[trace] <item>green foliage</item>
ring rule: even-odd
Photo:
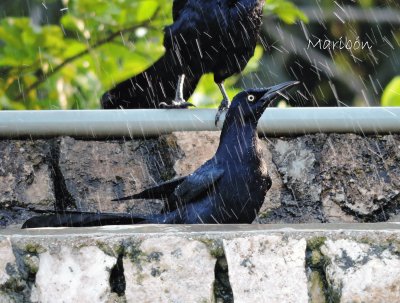
[[[29,17],[8,17],[0,20],[0,109],[49,109],[98,108],[100,95],[115,84],[144,70],[163,54],[163,27],[172,22],[171,10],[172,1],[158,0],[120,0],[116,1],[100,0],[63,0],[64,8],[55,24],[36,25]],[[221,97],[211,75],[205,75],[192,98],[195,103],[201,106],[213,106],[220,101]],[[306,16],[287,0],[267,0],[265,12],[278,15],[284,22],[293,23],[298,19],[306,20]],[[244,73],[245,74],[256,70],[263,51],[261,47],[257,47],[254,58],[250,61]],[[238,91],[233,88],[240,76],[234,76],[226,81],[227,92],[231,97]],[[36,1],[37,6],[45,5],[43,1]]]
[[[381,105],[384,106],[400,106],[400,76],[397,76],[390,82],[384,90],[381,101]]]
[[[291,2],[286,0],[266,0],[265,9],[265,11],[276,15],[285,22],[289,24],[293,24],[299,19],[304,22],[308,22],[308,19],[306,15],[300,10]]]

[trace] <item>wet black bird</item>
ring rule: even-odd
[[[68,226],[89,226],[115,224],[150,223],[181,224],[222,223],[251,223],[255,218],[271,185],[271,180],[261,158],[258,148],[257,123],[264,111],[282,92],[298,83],[296,82],[288,82],[268,88],[246,90],[235,96],[226,116],[220,138],[219,146],[214,156],[194,172],[187,176],[171,180],[147,189],[140,193],[116,200],[139,199],[161,199],[165,201],[164,213],[145,217],[136,217],[130,214],[118,214],[84,213],[74,212],[66,214],[57,214],[35,217],[25,222],[23,227]]]
[[[142,73],[123,82],[104,94],[101,100],[102,107],[106,109],[121,108],[149,108],[168,107],[183,108],[192,105],[185,101],[193,92],[201,76],[206,73],[213,73],[215,82],[220,88],[223,98],[216,119],[216,123],[222,111],[229,107],[229,100],[223,84],[224,80],[234,74],[242,71],[254,53],[255,48],[262,21],[262,11],[265,0],[173,0],[173,23],[165,28],[164,43],[166,53],[152,66]],[[168,104],[172,99],[172,104]]]

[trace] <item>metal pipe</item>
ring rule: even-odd
[[[117,137],[147,137],[175,131],[188,131],[217,130],[221,127],[224,116],[223,114],[217,129],[214,125],[216,109],[192,109],[188,110],[158,109],[144,110],[54,110],[32,111],[0,111],[0,137],[5,138],[30,137],[50,137],[66,135],[70,136],[92,138]],[[400,107],[348,107],[310,108],[273,108],[267,109],[260,121],[258,129],[260,133],[270,136],[282,136],[299,135],[309,133],[344,133],[377,134],[400,133]]]

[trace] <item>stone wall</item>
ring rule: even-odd
[[[34,214],[30,209],[78,209],[92,211],[129,211],[139,214],[159,213],[162,205],[160,201],[128,201],[123,203],[111,202],[113,198],[131,194],[159,182],[190,173],[214,154],[219,140],[219,132],[180,132],[144,140],[85,140],[68,137],[36,140],[0,140],[0,226],[17,226]],[[318,134],[287,138],[262,138],[262,150],[274,184],[268,193],[256,223],[364,222],[397,221],[400,210],[400,135],[364,136],[350,134]]]
[[[161,201],[137,200],[111,203],[113,198],[131,194],[159,182],[190,173],[214,154],[219,140],[219,132],[186,132],[139,140],[86,140],[68,137],[31,140],[0,140],[0,228],[0,277],[0,303],[29,302],[210,302],[221,303],[242,302],[326,303],[349,302],[400,302],[400,225],[396,223],[380,223],[370,224],[366,222],[400,221],[400,135],[364,136],[350,134],[322,134],[283,138],[261,138],[261,148],[273,182],[258,217],[254,223],[271,223],[265,224],[222,226],[211,225],[183,226],[129,226],[70,229],[19,230],[21,222],[36,214],[31,210],[64,209],[125,212],[129,211],[139,214],[158,213],[162,206]]]

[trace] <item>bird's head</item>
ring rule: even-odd
[[[266,88],[255,88],[246,90],[239,93],[233,98],[232,103],[226,115],[226,123],[235,119],[239,119],[241,123],[249,122],[253,122],[257,123],[260,118],[267,107],[271,106],[272,103],[277,100],[280,95],[285,91],[301,82],[295,81],[290,81]]]

